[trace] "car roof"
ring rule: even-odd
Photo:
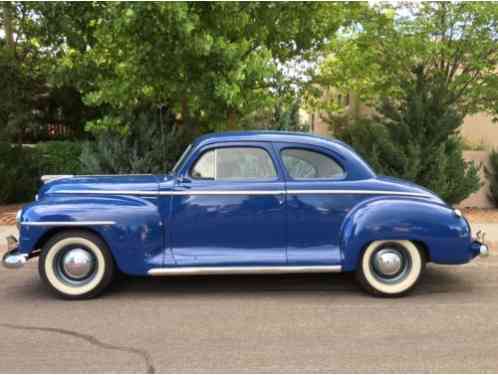
[[[228,131],[226,132],[211,133],[198,137],[194,143],[195,145],[204,144],[215,142],[250,141],[286,142],[295,142],[319,145],[329,145],[334,144],[344,146],[349,148],[349,146],[335,139],[318,136],[310,133],[300,132],[278,131]]]
[[[351,178],[370,178],[375,176],[375,174],[368,164],[347,144],[335,139],[317,136],[310,133],[298,132],[276,131],[227,131],[229,132],[211,133],[198,137],[192,144],[192,150],[202,149],[205,146],[223,142],[263,142],[304,144],[326,148],[333,151],[340,156]]]

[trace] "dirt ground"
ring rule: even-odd
[[[470,208],[466,208],[461,210],[464,215],[470,222],[479,223],[498,223],[498,209],[490,209]]]
[[[22,204],[15,204],[11,205],[6,205],[0,206],[0,225],[14,225],[15,223],[15,217],[17,212],[22,206]]]

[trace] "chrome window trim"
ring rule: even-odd
[[[94,194],[117,195],[149,195],[153,196],[158,195],[272,195],[289,194],[298,195],[302,194],[347,195],[381,195],[404,196],[408,196],[430,198],[430,195],[422,193],[378,190],[349,190],[327,189],[290,189],[286,191],[284,190],[198,190],[176,191],[145,191],[123,190],[61,190],[53,192],[53,194]]]
[[[148,275],[157,276],[192,275],[226,274],[274,274],[297,273],[324,273],[328,272],[333,273],[342,271],[342,267],[339,265],[326,265],[324,266],[239,266],[217,267],[211,267],[207,266],[201,267],[177,267],[153,268],[148,271]]]
[[[359,195],[388,195],[403,196],[430,197],[428,194],[409,192],[390,191],[378,190],[341,190],[331,189],[333,190],[325,189],[317,189],[319,190],[311,189],[300,190],[298,189],[291,189],[287,190],[287,194],[331,194],[346,195],[350,194]]]
[[[113,221],[40,221],[38,222],[22,222],[21,225],[32,226],[81,226],[102,225],[112,225],[117,224]]]

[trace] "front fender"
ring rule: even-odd
[[[20,252],[27,254],[40,248],[46,239],[60,230],[71,229],[86,229],[99,234],[108,245],[120,270],[130,274],[145,274],[149,268],[162,266],[164,260],[162,224],[157,205],[157,197],[149,197],[145,198],[129,196],[46,196],[41,200],[24,206],[21,217],[20,242]],[[63,223],[82,223],[82,225],[64,225]],[[51,223],[45,226],[43,222]],[[58,225],[53,223],[62,223]]]
[[[432,262],[446,264],[457,264],[466,263],[476,255],[471,249],[471,236],[469,224],[461,217],[457,216],[451,208],[437,203],[421,199],[405,198],[396,198],[375,198],[362,203],[351,211],[346,218],[341,229],[340,243],[343,260],[343,270],[348,271],[355,270],[359,262],[363,251],[368,244],[377,240],[407,240],[416,241],[424,245]]]

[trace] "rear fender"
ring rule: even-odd
[[[345,219],[341,229],[340,243],[344,270],[349,271],[355,270],[364,250],[369,243],[378,240],[407,240],[416,241],[424,245],[428,253],[429,259],[435,263],[454,264],[466,263],[475,256],[470,250],[471,246],[471,238],[469,224],[461,217],[457,216],[451,208],[428,200],[400,197],[386,198],[382,197],[365,201],[353,209]]]

